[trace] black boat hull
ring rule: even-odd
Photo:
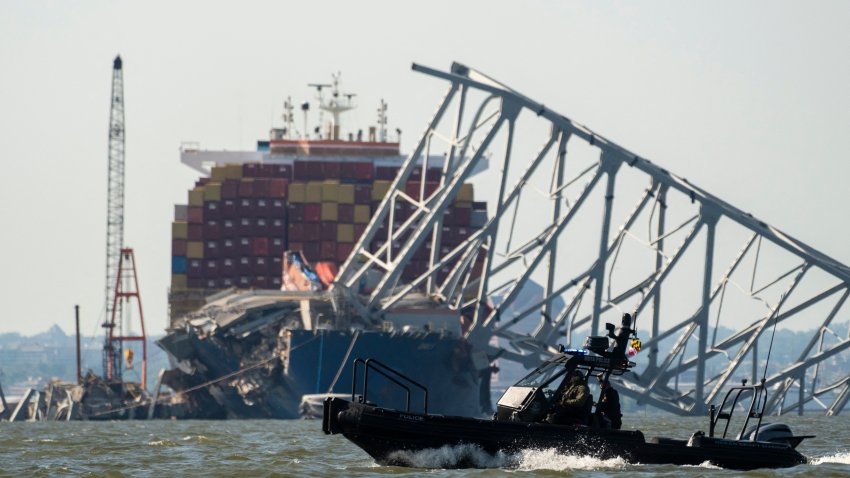
[[[510,454],[529,449],[555,449],[565,454],[595,457],[601,459],[620,457],[631,463],[655,464],[698,465],[707,462],[720,467],[743,470],[762,468],[781,468],[806,463],[805,457],[785,443],[749,442],[695,436],[690,441],[666,439],[646,439],[640,431],[600,429],[581,426],[510,422],[405,412],[380,408],[337,398],[329,398],[324,405],[323,430],[330,434],[340,433],[365,451],[381,465],[416,466],[408,458],[411,452],[466,445],[473,445],[490,454],[503,453]],[[473,462],[461,460],[456,463],[439,465],[447,467],[479,466]]]

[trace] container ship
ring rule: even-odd
[[[308,131],[309,103],[302,103],[303,130],[296,130],[292,100],[284,102],[283,127],[271,128],[269,139],[258,141],[256,151],[206,151],[194,144],[183,144],[180,161],[203,174],[188,192],[187,204],[176,205],[172,231],[171,286],[169,292],[170,328],[158,344],[168,353],[173,368],[160,375],[156,389],[165,384],[177,393],[156,415],[204,418],[297,418],[310,408],[304,396],[351,392],[353,359],[366,356],[392,365],[431,390],[428,407],[436,413],[473,416],[490,412],[489,389],[491,365],[483,352],[477,353],[462,337],[462,318],[458,312],[439,307],[427,297],[414,294],[385,312],[380,322],[363,319],[341,293],[330,287],[339,266],[347,259],[405,158],[400,153],[399,129],[395,141],[388,139],[386,103],[379,102],[377,125],[364,130],[343,132],[340,115],[354,107],[353,95],[341,94],[337,75],[332,85],[315,85],[320,126]],[[486,202],[476,202],[472,185],[465,183],[443,219],[442,247],[453,248],[486,222]],[[411,196],[435,190],[443,174],[441,156],[428,158],[429,169],[418,168],[407,184]],[[378,377],[370,387],[381,403],[402,403],[405,398]],[[425,271],[431,244],[425,244],[403,272],[402,282]],[[392,214],[403,220],[412,211],[401,207]],[[377,239],[370,247],[376,249],[385,243]]]

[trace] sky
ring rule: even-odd
[[[850,202],[850,89],[850,3],[837,1],[801,2],[552,1],[308,2],[61,2],[0,0],[0,305],[0,332],[38,333],[54,324],[73,332],[73,306],[81,305],[83,334],[99,333],[104,301],[108,122],[112,60],[117,53],[123,57],[127,132],[125,244],[135,249],[147,329],[159,334],[167,323],[167,289],[170,277],[170,225],[174,204],[183,203],[197,175],[178,161],[181,141],[198,141],[204,149],[251,149],[279,119],[284,98],[310,99],[306,83],[329,81],[332,72],[342,71],[345,90],[357,92],[361,107],[348,115],[352,124],[372,123],[379,98],[389,102],[389,127],[403,129],[402,149],[408,152],[441,98],[446,85],[409,70],[412,61],[445,70],[456,60],[482,71],[787,232],[844,263],[850,264],[845,206]]]

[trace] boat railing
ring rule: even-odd
[[[750,402],[747,414],[738,436],[743,437],[751,418],[757,418],[758,422],[752,440],[757,442],[759,429],[761,425],[764,410],[767,400],[767,396],[763,382],[755,385],[747,386],[746,379],[741,387],[734,387],[729,390],[722,401],[719,409],[716,409],[714,405],[710,405],[710,415],[709,436],[713,438],[718,421],[723,420],[726,422],[723,430],[722,438],[726,438],[734,410],[743,393],[747,392],[751,392]]]
[[[410,399],[411,391],[409,385],[411,385],[423,392],[423,412],[427,414],[428,398],[428,392],[427,388],[398,371],[390,367],[375,359],[367,359],[357,358],[353,361],[352,370],[352,401],[355,401],[357,387],[358,365],[362,365],[364,370],[363,375],[362,394],[359,400],[363,403],[369,403],[367,398],[369,374],[370,370],[382,376],[405,391],[406,395],[406,411],[410,413]]]

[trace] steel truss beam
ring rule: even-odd
[[[763,380],[773,390],[768,409],[774,413],[801,409],[809,402],[817,403],[828,415],[839,414],[850,398],[850,375],[820,365],[849,356],[850,336],[840,338],[830,327],[848,317],[845,305],[850,292],[850,269],[843,264],[558,113],[473,69],[457,63],[447,72],[413,64],[414,70],[450,83],[447,92],[334,283],[363,315],[376,320],[410,293],[424,294],[465,316],[465,337],[489,356],[533,366],[560,342],[579,347],[579,331],[598,335],[603,321],[614,322],[623,311],[635,314],[648,356],[642,368],[622,380],[623,393],[644,403],[678,414],[702,413],[733,380]],[[489,220],[455,244],[446,243],[444,219],[476,164],[485,156],[501,170],[497,180],[490,184]],[[793,362],[779,369],[775,358],[765,367],[769,354],[774,354],[773,333],[778,324],[807,328],[821,324]],[[441,179],[435,190],[426,189],[427,157],[439,148],[446,152]],[[425,248],[428,261],[415,279],[403,282],[400,275]],[[540,294],[531,300],[524,296],[532,283],[540,283]],[[542,125],[549,133],[541,139],[530,132],[541,130],[528,125]],[[521,148],[542,141],[542,146],[532,155]],[[418,193],[411,196],[410,181],[420,181]],[[403,219],[396,213],[402,205],[412,211]],[[798,399],[785,406],[787,395],[794,390]],[[730,246],[744,242],[737,252]]]

